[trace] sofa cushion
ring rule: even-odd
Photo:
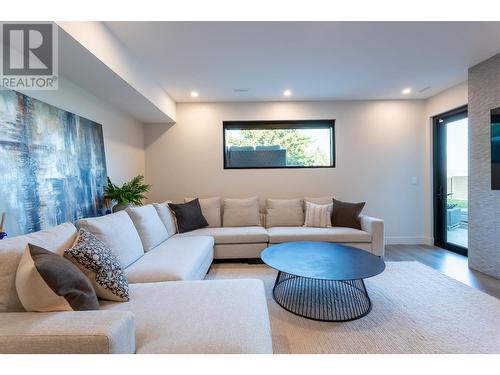
[[[214,250],[214,259],[251,259],[260,258],[261,253],[264,249],[268,247],[268,242],[263,242],[261,243],[251,243],[229,244],[216,244]]]
[[[92,285],[86,276],[74,265],[68,260],[61,256],[36,245],[28,244],[19,264],[16,275],[16,288],[20,300],[26,311],[39,312],[70,311],[77,311],[98,310],[99,306],[96,294]]]
[[[266,199],[266,227],[285,226],[300,226],[304,224],[304,215],[302,199]]]
[[[149,251],[167,239],[168,239],[169,235],[165,226],[159,216],[153,205],[146,205],[141,207],[130,207],[126,209],[136,228],[142,243],[145,252]]]
[[[7,311],[22,311],[24,310],[17,294],[15,283],[15,276],[19,263],[28,243],[34,244],[61,255],[67,249],[71,247],[75,240],[77,235],[77,231],[74,225],[70,223],[65,223],[55,227],[45,230],[21,236],[8,238],[0,241],[0,312]]]
[[[278,243],[296,241],[313,241],[336,242],[361,242],[371,242],[371,235],[364,231],[351,228],[338,227],[324,228],[300,227],[275,227],[268,229],[269,239],[269,243]]]
[[[129,215],[124,210],[116,213],[100,217],[81,219],[76,223],[79,228],[82,228],[92,233],[108,247],[118,258],[123,268],[125,268],[144,255],[143,245],[136,229]]]
[[[230,243],[234,244],[241,243],[255,243],[268,242],[268,235],[266,229],[262,227],[258,227],[230,227],[208,228],[197,229],[193,231],[175,235],[174,238],[178,237],[201,236],[210,236],[214,238],[216,244]]]
[[[258,197],[249,197],[251,198],[237,199],[224,199],[223,220],[223,227],[229,227],[254,226],[258,226],[261,224]]]
[[[173,203],[170,201],[166,201],[162,203],[152,203],[167,230],[169,236],[174,235],[177,231],[174,214],[173,214],[168,206],[169,203]]]
[[[0,313],[0,353],[5,354],[131,354],[135,353],[134,315],[130,312],[122,311],[70,311],[43,313],[38,312]]]
[[[118,301],[128,301],[129,297],[129,292],[128,283],[123,270],[117,257],[107,248],[103,242],[98,239],[91,233],[80,228],[78,238],[73,247],[65,251],[64,256],[79,268],[86,276],[90,281],[98,297],[109,300]]]
[[[102,302],[100,307],[105,310],[131,311],[135,316],[136,346],[136,353],[267,353],[272,354],[272,340],[267,307],[262,280],[234,280],[189,281],[141,284],[131,284],[131,297],[129,302],[124,303]]]
[[[202,213],[208,223],[208,227],[222,227],[221,202],[221,197],[214,197],[212,198],[199,198],[199,201]],[[193,200],[196,198],[185,198],[185,203]]]
[[[164,242],[151,251],[147,253],[137,261],[124,270],[130,283],[143,283],[167,281],[203,279],[210,266],[213,259],[213,251],[214,241],[212,237],[206,237],[199,236],[195,237],[173,237]]]

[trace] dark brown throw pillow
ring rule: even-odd
[[[178,204],[168,203],[169,207],[174,214],[176,219],[178,231],[180,233],[182,233],[201,228],[208,226],[208,223],[202,213],[200,204],[198,198],[191,201],[183,204]]]
[[[73,263],[61,256],[33,244],[28,244],[19,264],[16,276],[16,287],[19,298],[25,310],[41,312],[61,311],[99,310],[99,303],[94,288],[88,279]]]
[[[333,227],[348,227],[357,229],[361,229],[359,217],[360,214],[365,205],[366,202],[356,203],[343,202],[335,199],[333,199],[333,206],[331,218],[332,223],[331,223]]]

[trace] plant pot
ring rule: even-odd
[[[127,208],[133,206],[130,204],[126,205],[118,204],[117,204],[112,207],[112,212],[115,213],[126,209]]]

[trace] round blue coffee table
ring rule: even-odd
[[[366,315],[370,312],[372,305],[363,280],[381,273],[385,268],[385,263],[381,258],[361,249],[334,243],[318,242],[290,242],[270,246],[261,253],[261,257],[264,263],[277,270],[278,274],[273,289],[273,297],[278,304],[288,311],[306,318],[323,321],[348,321],[357,319]]]

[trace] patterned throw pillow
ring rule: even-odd
[[[327,227],[331,227],[331,214],[333,207],[333,203],[324,205],[315,204],[306,201],[306,205],[305,222],[304,226],[309,227],[320,227],[324,228]]]
[[[88,277],[95,289],[97,296],[103,299],[115,301],[124,302],[129,300],[129,290],[128,281],[117,257],[93,234],[83,229],[79,229],[78,237],[73,247],[64,252],[64,256],[72,262]]]

